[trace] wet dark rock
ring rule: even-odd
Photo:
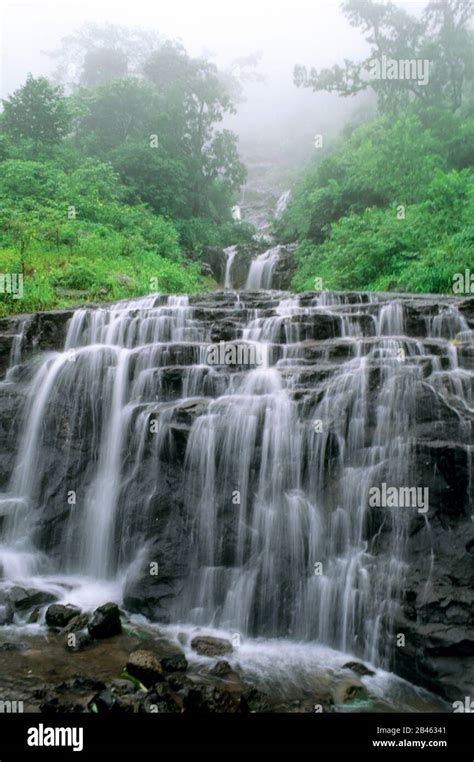
[[[167,684],[171,690],[182,695],[190,688],[194,686],[194,681],[186,674],[182,672],[175,672],[167,676]]]
[[[155,684],[146,697],[140,704],[139,711],[150,713],[181,713],[182,709],[182,700],[177,694],[170,691],[167,685],[163,683],[161,684]]]
[[[260,690],[256,688],[251,688],[242,694],[242,700],[247,710],[252,713],[268,713],[274,711],[270,697]]]
[[[52,604],[52,605],[48,607],[45,617],[45,621],[48,626],[54,628],[65,628],[71,621],[73,619],[80,615],[80,609],[71,605]]]
[[[0,489],[6,489],[12,473],[15,463],[15,454],[19,439],[23,412],[25,400],[24,391],[16,384],[0,384]]]
[[[10,589],[8,596],[9,602],[16,611],[25,611],[39,605],[48,603],[55,600],[56,596],[50,593],[30,588],[26,589],[18,586],[15,586]]]
[[[167,656],[162,657],[161,661],[161,665],[164,672],[185,672],[188,667],[188,663],[186,657],[181,653],[177,653],[175,654],[171,654]]]
[[[348,669],[361,676],[371,676],[375,675],[375,672],[367,667],[363,663],[351,661],[344,664],[342,669]]]
[[[227,653],[231,653],[233,649],[231,642],[224,639],[210,636],[195,636],[191,642],[191,648],[201,655],[208,656],[219,656]]]
[[[90,620],[90,615],[85,613],[84,614],[80,614],[71,618],[61,632],[62,635],[67,635],[71,633],[75,633],[84,630],[87,626]]]
[[[220,660],[209,670],[209,674],[221,678],[227,677],[230,673],[233,673],[233,670],[230,664],[225,660]]]
[[[54,697],[40,704],[40,711],[44,714],[48,714],[69,713],[74,711],[73,705],[69,703],[60,702],[58,698]]]
[[[91,701],[88,706],[89,711],[100,713],[107,712],[111,711],[114,705],[115,701],[110,688],[106,688],[95,695]]]
[[[122,629],[119,609],[117,605],[113,603],[107,603],[95,610],[91,619],[88,625],[88,629],[90,636],[94,639],[108,638],[120,634]]]
[[[183,713],[221,713],[232,714],[240,712],[241,708],[239,698],[232,694],[230,691],[211,686],[196,686],[188,691],[183,700]]]
[[[464,316],[468,321],[470,326],[474,328],[474,297],[471,297],[464,300],[458,304],[458,309]]]
[[[158,576],[150,575],[149,562],[144,561],[142,571],[135,571],[134,576],[127,579],[124,590],[124,606],[130,613],[140,613],[152,619],[162,622],[169,622],[167,607],[173,601],[175,589],[174,583],[175,577],[168,576],[165,569]],[[180,566],[176,565],[174,570],[179,571]],[[167,547],[171,547],[171,542],[167,542]],[[158,553],[154,557],[161,557]]]
[[[10,358],[14,337],[15,336],[11,335],[0,334],[0,377],[4,376],[9,366],[10,362]]]

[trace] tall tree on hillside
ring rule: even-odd
[[[391,2],[368,0],[346,0],[341,7],[352,26],[360,28],[371,48],[369,56],[359,63],[344,59],[344,66],[336,65],[329,69],[315,70],[299,65],[295,66],[294,79],[296,85],[319,91],[335,92],[345,97],[355,95],[370,88],[375,91],[381,111],[393,110],[415,99],[422,102],[445,107],[454,112],[462,105],[465,91],[474,78],[474,39],[468,25],[474,14],[474,0],[430,0],[421,17],[417,19]],[[373,62],[384,59],[398,61],[429,61],[426,77],[388,77],[373,78]]]
[[[37,148],[39,144],[51,145],[58,143],[68,134],[71,124],[71,115],[61,87],[51,85],[46,78],[42,77],[36,79],[28,73],[26,83],[3,101],[2,128],[3,133],[13,140],[30,139]]]
[[[235,113],[235,107],[216,66],[206,60],[188,56],[183,47],[175,43],[164,45],[149,58],[144,67],[144,74],[156,87],[173,109],[173,104],[180,114],[176,127],[182,136],[181,150],[189,165],[189,175],[192,180],[192,214],[196,216],[212,214],[210,202],[209,187],[218,178],[225,195],[236,190],[245,178],[245,170],[239,160],[236,147],[236,137],[230,132],[221,133],[214,128],[228,113]]]

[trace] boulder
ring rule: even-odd
[[[161,665],[164,672],[185,672],[188,668],[188,663],[186,658],[183,653],[172,653],[161,658]]]
[[[225,639],[209,636],[195,636],[191,642],[191,648],[201,655],[213,657],[231,653],[233,649],[231,642]]]
[[[46,611],[45,619],[46,623],[49,627],[62,629],[67,626],[69,622],[81,613],[77,607],[70,605],[51,604]]]
[[[115,603],[107,603],[95,610],[91,620],[88,625],[88,629],[90,636],[94,639],[99,639],[108,638],[120,634],[122,629],[121,624],[119,608]]]
[[[359,662],[352,661],[344,664],[342,669],[348,669],[361,676],[374,676],[375,672],[367,667],[363,664]]]
[[[48,603],[55,600],[56,596],[48,592],[30,588],[26,589],[18,586],[15,586],[10,589],[8,596],[9,602],[16,611],[26,611],[40,605]]]
[[[126,671],[145,685],[145,687],[150,687],[163,678],[163,668],[159,659],[153,652],[145,650],[138,650],[130,653],[126,666]]]
[[[61,635],[67,635],[71,633],[79,632],[86,629],[90,619],[90,614],[79,614],[73,617],[61,631]]]
[[[209,674],[220,678],[224,678],[231,673],[233,673],[233,670],[230,664],[225,660],[220,660],[209,670]]]

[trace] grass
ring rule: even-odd
[[[132,258],[112,251],[105,245],[91,257],[78,252],[71,252],[67,246],[55,247],[36,241],[32,242],[23,260],[23,297],[19,299],[5,293],[0,293],[0,316],[41,311],[72,306],[93,301],[110,302],[147,295],[154,292],[171,293],[194,293],[215,288],[216,284],[211,278],[202,276],[198,264],[186,261],[172,261],[148,250],[135,251]],[[0,273],[20,273],[22,269],[21,258],[16,247],[0,248]]]

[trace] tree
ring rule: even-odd
[[[219,186],[229,200],[228,192],[232,193],[243,182],[245,171],[237,156],[235,135],[227,131],[220,133],[215,130],[215,124],[223,120],[225,113],[235,113],[235,107],[216,66],[203,59],[189,57],[183,47],[174,43],[164,45],[147,60],[143,71],[147,77],[165,97],[167,103],[174,104],[175,128],[182,137],[181,149],[186,161],[192,189],[192,202],[190,212],[193,216],[213,216],[215,207],[211,200],[211,189],[219,177]]]
[[[2,130],[8,136],[14,140],[27,138],[32,140],[36,147],[41,143],[49,145],[59,143],[68,134],[71,124],[71,115],[61,87],[51,85],[46,78],[42,77],[36,79],[28,73],[26,83],[3,102]]]
[[[105,157],[110,150],[129,141],[141,140],[149,144],[150,135],[160,132],[158,121],[160,110],[157,91],[147,83],[131,77],[125,77],[93,89],[81,88],[73,98],[76,114],[75,139],[85,153]]]
[[[85,54],[81,78],[81,82],[87,87],[94,87],[105,84],[114,79],[126,76],[128,69],[128,56],[120,49],[99,48],[90,50]]]
[[[370,56],[358,63],[346,59],[343,66],[338,65],[319,71],[312,67],[308,73],[305,66],[297,65],[294,71],[294,81],[297,86],[308,87],[316,91],[336,92],[345,97],[352,96],[369,88],[373,89],[377,95],[380,109],[384,111],[394,110],[413,100],[445,107],[454,112],[460,108],[467,88],[474,78],[474,45],[468,24],[474,13],[474,0],[430,0],[421,18],[417,19],[390,2],[376,2],[372,0],[346,0],[342,7],[352,26],[360,28],[371,48]],[[394,67],[393,72],[385,77],[371,76],[375,62],[384,60],[399,63],[417,62],[416,77],[410,70],[410,75],[400,76]],[[420,73],[426,61],[426,75]]]
[[[58,82],[63,84],[73,91],[82,86],[93,86],[107,84],[115,78],[127,74],[135,75],[140,71],[144,61],[152,52],[162,44],[160,36],[155,32],[142,29],[138,27],[130,28],[109,23],[101,24],[89,22],[84,24],[77,30],[61,40],[61,45],[57,50],[47,52],[49,56],[57,62],[53,77]]]

